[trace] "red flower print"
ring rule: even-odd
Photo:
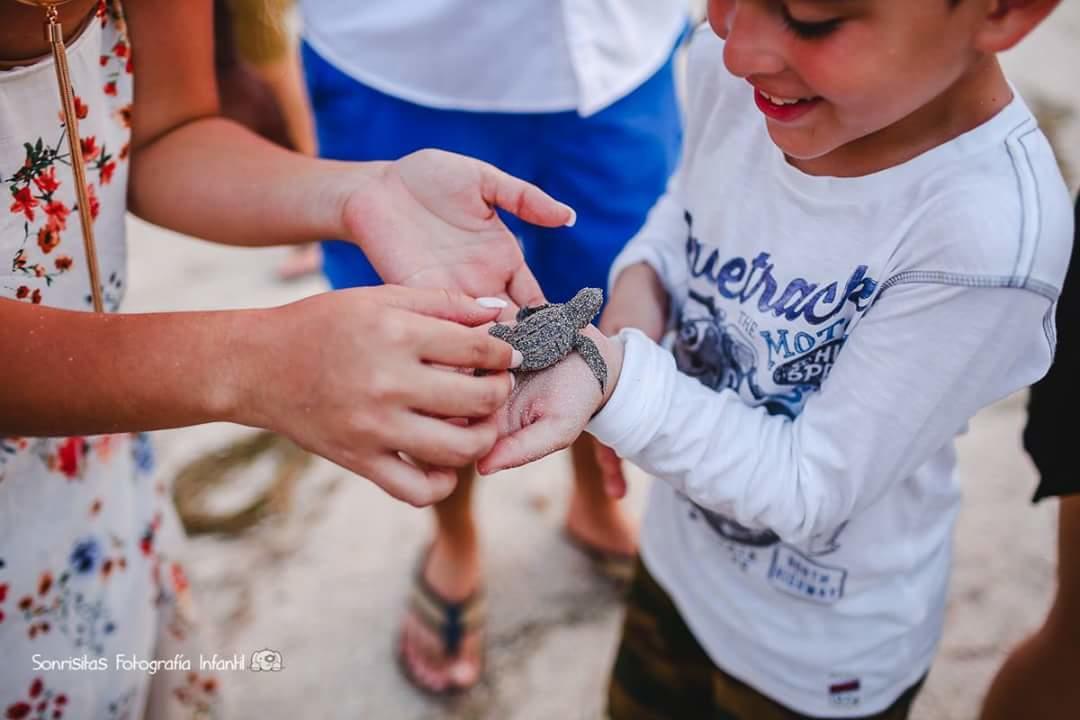
[[[101,55],[99,59],[99,64],[103,67],[107,65],[109,60],[109,56],[107,55]]]
[[[90,511],[91,515],[96,515],[100,513],[103,504],[101,499],[99,498],[93,501]]]
[[[61,202],[53,200],[49,202],[44,208],[45,212],[50,218],[50,224],[54,224],[60,230],[66,229],[66,220],[71,211],[66,205]]]
[[[128,104],[118,109],[115,114],[118,120],[124,128],[131,128],[132,108],[132,104],[128,102]]]
[[[39,696],[44,688],[44,684],[41,678],[35,678],[32,683],[29,692],[29,698],[35,698]]]
[[[42,294],[40,289],[34,289],[31,296],[31,300],[33,304],[40,304],[42,300]]]
[[[85,439],[82,437],[72,437],[66,439],[58,450],[59,468],[62,473],[69,478],[75,478],[79,470],[79,464],[84,452],[85,446]]]
[[[24,285],[19,287],[16,291],[16,299],[24,299],[28,297],[30,293],[30,288]]]
[[[133,73],[133,57],[129,55],[125,67],[125,72],[129,75]]]
[[[29,716],[32,709],[28,703],[24,702],[19,702],[11,705],[6,709],[5,718],[8,720],[20,720]]]
[[[88,162],[95,158],[100,151],[100,146],[97,145],[95,136],[89,136],[91,137],[81,139],[81,145],[84,161]]]
[[[33,600],[31,596],[28,595],[23,597],[20,601],[18,606],[20,610],[25,611],[30,610],[33,604]]]
[[[42,573],[39,582],[38,589],[39,595],[46,595],[52,586],[53,579],[51,574],[47,571]]]
[[[96,17],[105,20],[107,17],[107,7],[106,0],[99,0],[95,13]]]
[[[34,182],[41,192],[47,195],[56,191],[60,184],[55,175],[56,166],[50,166],[47,171],[42,171],[34,178]]]
[[[38,230],[38,244],[42,251],[47,254],[57,247],[60,241],[60,234],[58,229],[50,223]]]
[[[82,100],[79,96],[75,96],[74,101],[74,106],[76,115],[79,120],[85,119],[88,116],[89,108]]]
[[[21,213],[30,221],[34,221],[34,213],[33,209],[39,205],[38,200],[33,197],[29,186],[26,186],[13,193],[14,202],[10,207],[10,211],[17,214]]]
[[[19,269],[23,268],[27,265],[27,261],[24,249],[19,249],[13,259],[13,269]]]
[[[127,160],[130,150],[130,143],[125,143],[122,147],[119,153],[119,158],[122,160]]]
[[[105,84],[103,89],[105,94],[111,96],[117,96],[117,83],[114,81],[110,81]]]
[[[101,184],[104,185],[108,184],[111,180],[113,174],[116,169],[116,161],[110,161],[100,168],[100,176]]]
[[[55,259],[55,266],[57,270],[63,272],[69,270],[73,264],[73,259],[69,256],[61,256]]]
[[[189,582],[182,566],[178,563],[172,563],[171,570],[172,578],[174,587],[177,593],[182,593],[189,588]]]
[[[118,57],[122,58],[127,57],[128,53],[128,46],[122,39],[113,47],[112,52]]]
[[[92,219],[96,219],[100,211],[100,202],[96,194],[95,187],[92,183],[87,183],[87,194],[90,212]]]
[[[46,274],[46,268],[39,264],[34,266],[34,273],[36,277],[44,277]]]
[[[4,602],[6,599],[8,588],[9,587],[7,583],[0,583],[0,603]]]

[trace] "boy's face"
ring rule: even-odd
[[[973,44],[980,20],[986,16],[988,0],[964,0],[955,6],[947,0],[709,0],[708,15],[713,30],[725,40],[724,61],[728,70],[753,85],[748,91],[766,118],[771,139],[788,155],[799,160],[816,160],[889,128],[890,141],[920,143],[927,130],[926,123],[947,121],[915,112],[929,105],[980,61]]]

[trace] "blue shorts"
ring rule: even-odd
[[[560,303],[585,286],[605,288],[610,265],[625,243],[638,231],[652,205],[662,193],[678,159],[682,132],[671,59],[636,91],[593,116],[584,118],[573,112],[530,114],[490,113],[441,110],[417,105],[374,90],[338,70],[305,43],[301,52],[315,116],[320,153],[325,158],[354,161],[393,160],[423,148],[437,148],[479,158],[539,186],[578,212],[575,228],[540,229],[503,215],[511,230],[520,238],[527,261],[549,300]],[[337,240],[323,243],[324,271],[333,288],[375,285],[382,282],[357,246]]]

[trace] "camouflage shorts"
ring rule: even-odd
[[[671,600],[639,561],[635,577],[628,594],[626,618],[608,692],[608,716],[612,720],[810,720],[812,719],[782,706],[716,667],[695,639]],[[867,720],[903,720],[907,718],[913,701],[922,685],[921,681],[904,693],[891,707]]]

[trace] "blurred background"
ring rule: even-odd
[[[214,425],[155,434],[159,480],[177,484],[177,501],[194,535],[188,549],[188,565],[201,609],[212,629],[208,651],[227,656],[268,648],[282,653],[282,673],[225,672],[231,717],[576,719],[599,717],[621,612],[616,595],[594,577],[584,558],[567,545],[560,532],[570,461],[563,455],[482,481],[476,505],[484,538],[489,614],[487,673],[478,689],[453,701],[434,703],[419,695],[400,678],[395,659],[395,637],[413,564],[430,533],[429,515],[390,500],[372,485],[276,441],[239,427]],[[1020,446],[1025,397],[1020,393],[981,413],[960,442],[960,469],[966,496],[959,522],[954,573],[944,642],[913,716],[917,720],[963,720],[974,717],[985,688],[1008,650],[1043,619],[1052,592],[1055,563],[1056,501],[1030,505],[1037,476]],[[326,290],[325,281],[286,250],[242,250],[189,241],[132,219],[129,230],[133,282],[125,305],[128,312],[276,305]],[[1075,192],[1080,166],[1080,86],[1074,81],[1080,35],[1080,3],[1070,0],[1029,40],[1003,58],[1008,71],[1055,144]],[[649,479],[634,473],[628,505],[639,512]],[[288,84],[288,69],[262,69],[265,83]],[[294,34],[299,21],[291,14],[287,27]],[[700,15],[703,0],[690,5]]]

